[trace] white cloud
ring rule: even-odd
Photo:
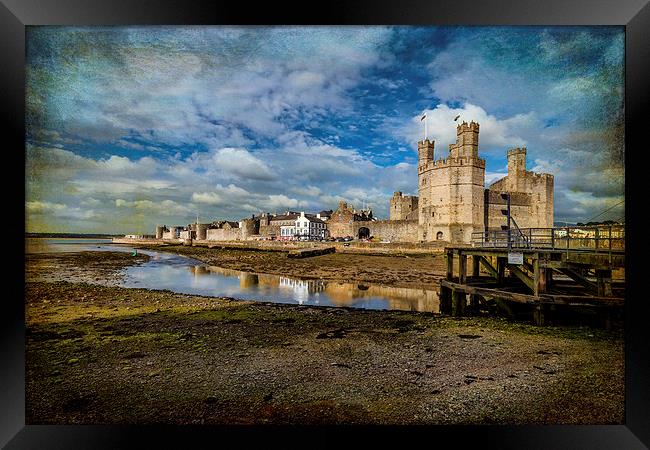
[[[223,148],[214,153],[212,158],[214,163],[220,169],[240,177],[245,178],[259,180],[272,180],[275,176],[264,162],[252,155],[251,153],[244,149],[228,148]]]
[[[452,108],[443,103],[431,109],[426,110],[421,114],[413,116],[408,124],[400,129],[396,130],[399,135],[414,148],[418,147],[417,142],[423,139],[423,132],[424,126],[420,119],[425,113],[429,139],[435,140],[435,147],[436,159],[448,156],[448,145],[456,142],[456,126],[462,122],[478,122],[480,126],[479,139],[479,152],[500,150],[504,152],[509,148],[526,145],[527,141],[521,137],[535,127],[539,128],[539,122],[534,113],[518,114],[504,119],[500,119],[487,113],[482,107],[471,104],[466,104],[459,108]],[[453,120],[459,114],[460,118],[456,121]]]

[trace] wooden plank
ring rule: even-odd
[[[497,271],[484,256],[479,256],[479,260],[480,262],[490,275],[494,277],[494,278],[498,278],[498,274]]]
[[[516,276],[522,281],[523,281],[526,286],[531,289],[531,291],[535,292],[534,281],[524,272],[518,267],[515,265],[508,264],[508,268],[512,274],[513,273]]]
[[[588,290],[590,292],[595,294],[599,292],[598,291],[597,285],[592,282],[577,272],[570,269],[567,268],[563,269],[558,270],[578,283]]]
[[[505,290],[468,285],[464,285],[446,280],[441,280],[441,286],[471,294],[477,294],[483,297],[496,297],[521,303],[533,304],[542,303],[556,304],[575,305],[582,304],[592,306],[622,306],[624,303],[624,299],[619,297],[598,297],[594,296],[543,294],[538,297],[532,295],[505,291]]]

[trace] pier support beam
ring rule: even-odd
[[[534,324],[538,326],[542,326],[546,325],[548,319],[547,314],[548,316],[548,309],[547,305],[542,304],[534,305],[533,316],[533,320]]]
[[[442,286],[440,288],[439,302],[440,300],[440,312],[443,314],[451,314],[452,310],[452,291],[448,287]]]
[[[479,277],[480,273],[480,261],[481,257],[477,255],[472,255],[472,276],[475,280]],[[470,306],[474,311],[478,310],[479,304],[479,296],[476,294],[470,294]]]
[[[459,256],[459,282],[464,285],[467,281],[467,255],[460,253]]]
[[[465,312],[465,308],[467,299],[466,296],[467,294],[458,290],[453,290],[452,297],[452,312],[451,312],[453,316],[463,316]]]
[[[603,270],[597,269],[596,272],[598,296],[612,296],[612,290],[611,286],[612,280],[612,270]]]
[[[501,286],[504,282],[505,274],[505,269],[507,262],[507,258],[501,257],[497,257],[497,284]]]
[[[478,259],[485,269],[492,277],[497,278],[498,278],[497,270],[493,267],[490,261],[483,256],[478,256]]]

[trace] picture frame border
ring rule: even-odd
[[[217,3],[210,1],[151,0],[135,2],[124,0],[0,0],[0,45],[3,55],[0,90],[7,100],[1,106],[3,123],[9,126],[5,138],[5,167],[24,164],[25,128],[25,28],[39,25],[305,25],[523,25],[546,26],[571,25],[621,25],[625,27],[625,177],[627,258],[626,263],[625,347],[625,425],[609,425],[365,427],[239,427],[185,426],[25,425],[25,294],[24,241],[11,239],[11,252],[19,262],[5,271],[10,284],[6,290],[0,329],[2,360],[0,366],[0,448],[130,448],[136,441],[163,447],[186,448],[192,443],[222,443],[225,432],[241,444],[260,438],[300,439],[305,446],[312,441],[337,441],[341,432],[362,434],[365,441],[399,442],[406,444],[417,436],[435,444],[443,439],[456,447],[475,442],[486,448],[545,448],[634,449],[650,447],[650,375],[649,328],[646,324],[649,300],[644,297],[643,255],[641,241],[645,232],[643,207],[648,201],[639,197],[649,191],[642,183],[647,177],[644,169],[649,168],[646,118],[650,101],[650,6],[647,0],[601,1],[581,0],[505,0],[468,0],[463,2],[414,0],[395,2],[383,1],[333,2],[320,4],[267,2],[256,5],[240,2]],[[19,234],[25,232],[25,198],[19,178],[5,188],[12,201],[10,226]],[[15,169],[14,177],[20,178],[20,171]]]

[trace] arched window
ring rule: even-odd
[[[443,236],[443,234],[440,230],[438,233],[437,231],[436,238],[438,240],[442,240]]]

